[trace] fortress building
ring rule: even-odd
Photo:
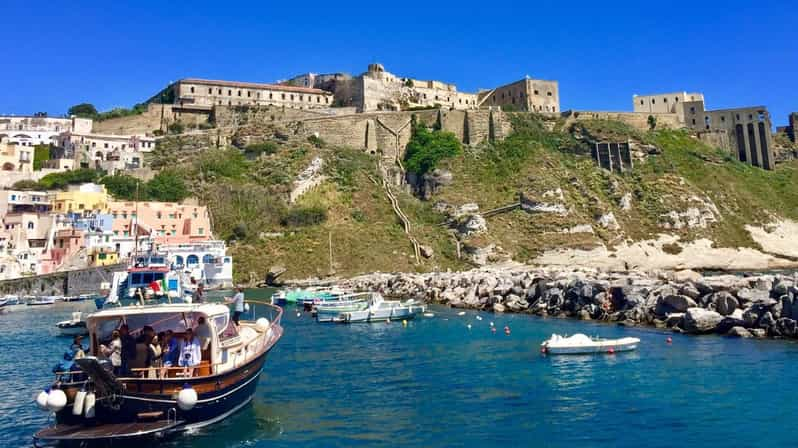
[[[769,170],[774,168],[774,159],[771,130],[772,125],[769,113],[765,106],[757,106],[718,110],[706,110],[703,94],[681,92],[650,95],[633,95],[634,112],[657,114],[667,113],[676,114],[681,125],[695,131],[700,138],[708,143],[726,150],[733,154],[740,161]]]
[[[422,80],[396,75],[385,70],[382,64],[374,63],[369,65],[367,71],[355,77],[344,74],[320,74],[309,73],[296,76],[285,82],[286,85],[318,88],[332,92],[335,97],[335,105],[355,107],[358,112],[393,111],[438,107],[456,110],[469,110],[493,106],[501,106],[506,109],[541,112],[560,112],[558,86],[556,81],[535,80],[527,78],[510,84],[476,93],[459,92],[455,84],[434,80]]]

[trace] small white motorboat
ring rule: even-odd
[[[577,334],[567,337],[554,334],[550,338],[541,344],[541,352],[549,354],[578,354],[611,353],[635,350],[640,342],[640,338],[626,337],[618,339],[609,339],[591,338],[583,334]]]
[[[55,304],[56,300],[56,296],[42,296],[40,297],[35,297],[27,302],[27,306],[44,306],[51,305]]]
[[[73,312],[70,320],[62,321],[57,323],[56,326],[58,328],[61,335],[69,336],[89,334],[86,323],[82,318],[82,313],[78,311]]]
[[[19,296],[15,295],[7,295],[0,299],[4,301],[6,306],[10,306],[17,305],[21,304]]]

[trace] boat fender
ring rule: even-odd
[[[76,393],[73,405],[72,414],[76,416],[79,416],[83,414],[83,411],[86,394],[87,394],[85,390],[81,390]]]
[[[405,328],[408,324],[406,319],[403,319],[402,322],[403,326],[405,326]]]
[[[250,310],[250,305],[247,303],[245,303],[244,306],[244,310],[245,312],[249,312]]]
[[[92,391],[86,394],[84,401],[84,414],[85,418],[89,419],[94,418],[96,409],[95,408],[96,396]]]
[[[261,333],[265,332],[269,329],[270,325],[270,324],[269,320],[263,317],[256,320],[256,329]]]
[[[47,409],[53,412],[59,412],[65,407],[67,403],[67,399],[66,395],[63,390],[59,389],[52,389],[48,395],[47,402]]]
[[[547,348],[544,346],[541,347],[541,352],[542,354],[546,354],[547,352]]]
[[[36,402],[38,407],[42,410],[47,410],[47,402],[49,394],[50,389],[46,388],[39,393],[36,398]]]
[[[183,388],[179,393],[177,399],[177,403],[179,408],[184,411],[189,411],[196,405],[198,398],[196,390],[186,383]]]

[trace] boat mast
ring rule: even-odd
[[[132,222],[134,226],[134,254],[133,259],[134,257],[134,263],[138,253],[138,224],[137,226],[138,218],[138,209],[139,191],[139,187],[140,183],[137,179],[136,187],[135,204],[135,218]]]

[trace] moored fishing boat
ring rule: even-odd
[[[100,288],[106,291],[105,295],[94,299],[98,310],[106,307],[123,306],[141,303],[156,303],[176,301],[185,301],[185,294],[181,273],[171,269],[165,256],[154,253],[138,256],[135,261],[126,271],[114,273],[110,284],[105,288]]]
[[[103,310],[88,316],[89,343],[88,356],[74,361],[77,367],[68,372],[57,372],[55,382],[50,389],[40,392],[36,401],[39,406],[55,414],[55,424],[36,433],[33,441],[81,443],[94,440],[115,440],[183,431],[208,425],[223,419],[240,409],[251,400],[268,354],[282,335],[281,317],[282,309],[265,303],[249,302],[254,305],[251,317],[259,315],[254,308],[265,311],[257,320],[241,320],[237,327],[232,321],[229,308],[220,304],[165,304],[136,307],[120,307]],[[147,344],[138,340],[146,340],[154,333],[168,331],[186,341],[180,347],[180,366],[145,367]],[[129,330],[130,336],[139,338],[135,344],[136,357],[131,361],[127,372],[112,373],[109,361],[102,358],[113,332],[121,329],[124,323]],[[208,339],[207,349],[184,350],[191,345],[194,330],[198,336],[205,334]]]
[[[374,298],[375,293],[354,293],[341,296],[334,300],[327,300],[314,305],[312,310],[315,315],[317,322],[336,322],[343,321],[343,314],[347,312],[363,310],[369,306],[369,301]]]
[[[384,322],[384,321],[413,319],[419,313],[423,313],[427,307],[412,300],[403,301],[393,300],[384,300],[381,294],[375,292],[367,302],[368,306],[363,309],[341,313],[337,322],[350,323]]]
[[[88,333],[86,322],[82,318],[82,314],[80,311],[76,311],[71,314],[71,319],[63,321],[57,323],[56,326],[60,334],[65,336],[84,335]]]
[[[640,342],[640,338],[626,337],[618,339],[609,339],[591,338],[583,334],[576,334],[566,337],[554,334],[550,338],[541,344],[541,352],[551,354],[581,354],[604,353],[611,353],[635,350]]]

